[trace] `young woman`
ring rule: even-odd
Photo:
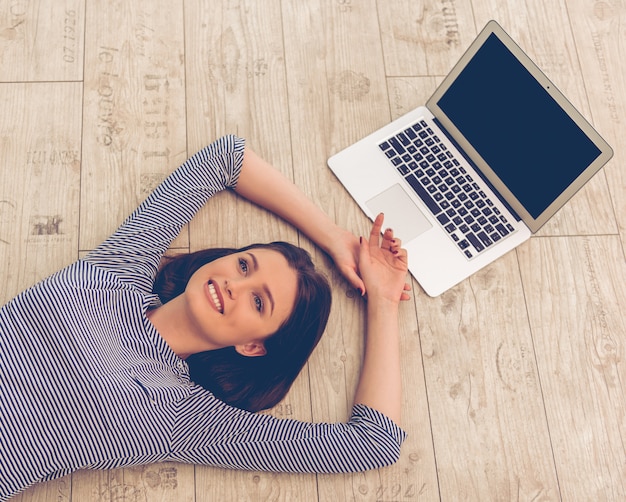
[[[368,237],[360,240],[335,225],[290,182],[245,146],[242,139],[228,135],[200,151],[169,176],[105,243],[82,259],[23,292],[0,309],[0,500],[6,500],[32,484],[63,476],[79,469],[111,468],[164,461],[179,461],[242,469],[299,472],[347,472],[376,468],[396,462],[405,434],[399,427],[401,407],[398,326],[398,304],[407,297],[406,254],[389,229],[380,237],[384,217],[378,216]],[[213,194],[228,187],[288,220],[326,251],[349,281],[367,295],[366,350],[352,414],[347,424],[313,424],[252,413],[277,403],[283,397],[322,334],[331,302],[327,283],[313,268],[307,253],[284,243],[252,246],[238,250],[212,250],[169,261],[159,270],[161,257],[180,230]]]

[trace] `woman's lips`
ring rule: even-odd
[[[211,304],[215,309],[217,311],[222,314],[224,309],[223,302],[223,298],[220,291],[218,286],[214,282],[210,280],[207,284],[206,288],[207,294]]]

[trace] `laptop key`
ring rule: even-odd
[[[509,234],[510,232],[501,224],[497,224],[495,227],[496,229],[503,237]]]
[[[419,181],[419,180],[412,175],[405,178],[409,184],[413,189],[416,193],[422,200],[434,216],[437,216],[441,211],[441,209],[428,192],[424,188]]]
[[[394,137],[389,139],[389,143],[392,147],[397,153],[399,155],[401,155],[405,153],[405,149],[404,148],[400,143],[397,138]]]
[[[482,251],[485,247],[484,246],[473,233],[468,233],[466,236],[469,241],[473,246],[476,250],[478,252]]]
[[[482,231],[478,233],[478,237],[486,247],[487,247],[494,243],[493,242],[487,235],[485,232]]]
[[[411,144],[411,140],[404,135],[403,133],[399,133],[396,137],[399,139],[403,146],[405,146],[405,147]]]
[[[400,174],[404,176],[410,173],[411,172],[409,168],[404,164],[400,164],[402,165],[397,166],[397,169]]]

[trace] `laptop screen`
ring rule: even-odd
[[[533,218],[538,218],[555,200],[601,153],[599,149],[536,79],[529,72],[497,37],[492,33],[436,103]]]

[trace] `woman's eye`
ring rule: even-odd
[[[241,270],[244,274],[247,274],[248,270],[248,264],[245,259],[240,258],[239,261],[239,266]]]
[[[256,295],[254,297],[254,301],[257,311],[262,312],[263,308],[263,299]]]

